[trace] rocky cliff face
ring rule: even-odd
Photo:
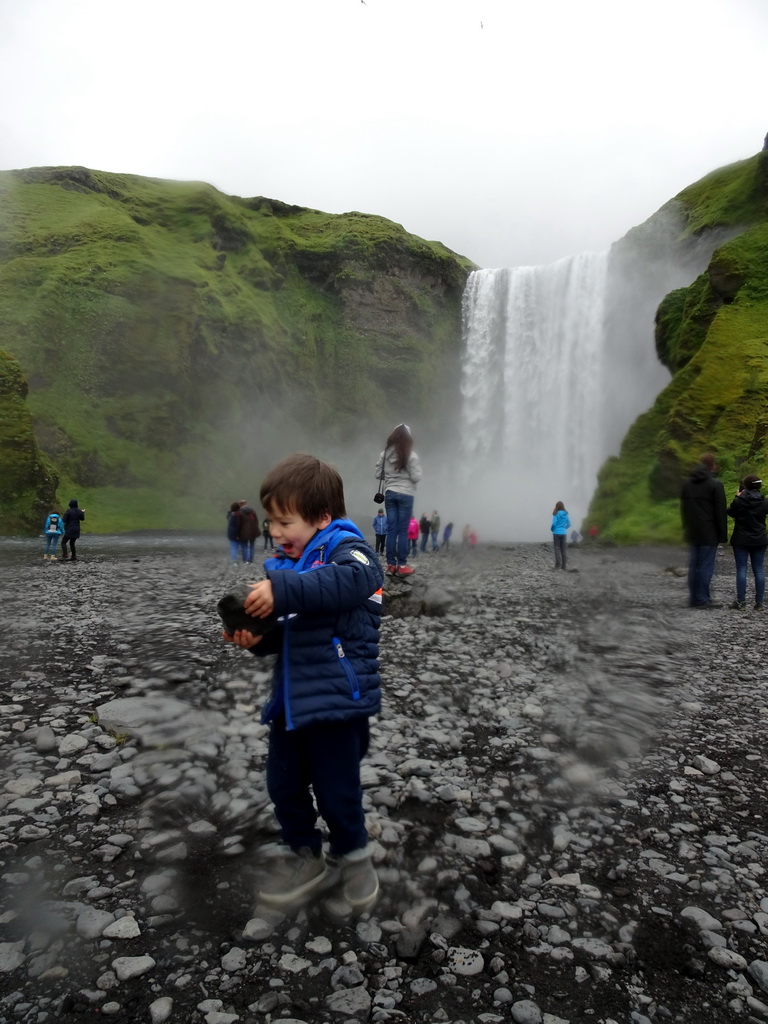
[[[678,497],[682,479],[703,451],[716,452],[727,492],[732,493],[741,478],[751,471],[763,475],[768,471],[768,181],[768,151],[754,157],[715,172],[683,191],[675,200],[684,214],[681,237],[705,238],[715,232],[722,238],[703,271],[690,286],[673,290],[662,300],[656,315],[656,343],[659,357],[674,376],[652,407],[629,431],[619,454],[604,466],[588,517],[606,537],[621,541],[655,540],[680,541]]]
[[[53,509],[56,486],[56,479],[36,443],[31,415],[26,405],[27,383],[18,362],[8,353],[0,350],[0,481],[0,534],[40,532],[47,514]]]
[[[96,528],[109,529],[209,523],[196,517],[198,508],[229,502],[246,466],[256,480],[288,441],[305,447],[318,437],[336,444],[369,431],[372,449],[392,423],[410,416],[437,434],[446,426],[445,387],[456,385],[460,348],[460,302],[470,263],[439,244],[419,239],[383,218],[356,213],[334,216],[261,198],[227,197],[205,184],[169,182],[69,167],[0,173],[0,342],[18,361],[29,383],[29,406],[40,445],[68,489],[102,511]]]

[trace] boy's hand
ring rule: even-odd
[[[257,644],[262,640],[262,636],[255,636],[249,632],[244,630],[238,630],[231,634],[224,632],[222,634],[224,640],[235,644],[245,649],[249,649]]]
[[[244,606],[246,613],[257,618],[265,618],[274,612],[274,599],[272,585],[269,580],[264,580],[255,584],[245,599]]]

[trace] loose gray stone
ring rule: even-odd
[[[121,981],[125,981],[144,974],[151,970],[155,967],[156,962],[151,956],[147,955],[133,957],[125,956],[119,957],[112,961],[112,967],[117,977]]]
[[[173,999],[167,996],[163,996],[156,999],[150,1004],[149,1008],[151,1024],[163,1024],[170,1017],[173,1007]]]
[[[543,1019],[542,1012],[536,1004],[530,1000],[521,1000],[513,1003],[510,1012],[515,1024],[543,1024]]]
[[[326,998],[326,1005],[332,1012],[345,1014],[352,1017],[360,1017],[364,1020],[368,1019],[371,1007],[371,997],[366,988],[361,986],[350,989],[342,989],[333,993]]]
[[[763,992],[768,993],[768,962],[761,960],[754,960],[749,965],[748,972],[758,985]]]
[[[446,964],[451,972],[463,976],[473,976],[483,971],[484,963],[483,956],[478,951],[461,947],[450,947],[447,952]]]

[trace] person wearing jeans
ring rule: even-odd
[[[406,577],[415,571],[407,563],[409,549],[408,526],[412,517],[417,483],[421,479],[422,471],[418,457],[413,448],[413,441],[410,428],[401,422],[391,433],[387,439],[385,449],[380,453],[376,466],[376,478],[383,481],[382,487],[385,497],[385,509],[388,526],[386,543],[387,573]]]
[[[554,568],[566,570],[567,560],[567,532],[571,524],[567,511],[562,501],[558,501],[553,510],[552,517],[551,530],[553,537],[555,563]]]
[[[710,585],[714,570],[718,544],[727,542],[727,522],[725,493],[722,483],[716,478],[717,466],[714,454],[706,453],[700,457],[700,463],[692,472],[683,485],[681,493],[681,514],[686,540],[689,546],[688,584],[689,592],[689,606],[693,608],[708,609],[716,606],[711,598]]]
[[[388,571],[393,573],[402,567],[406,567],[410,541],[408,537],[408,529],[414,505],[414,496],[391,490],[385,490],[385,510],[387,518],[386,553]],[[409,575],[413,570],[400,575]]]
[[[736,521],[731,538],[736,568],[736,599],[730,607],[735,610],[744,610],[746,606],[747,566],[751,562],[755,588],[754,608],[759,611],[763,608],[765,587],[764,561],[768,538],[766,527],[766,515],[768,511],[768,501],[761,492],[762,480],[752,474],[745,477],[739,490],[727,510],[728,515]]]

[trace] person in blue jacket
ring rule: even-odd
[[[554,569],[566,570],[567,534],[571,524],[568,514],[562,501],[558,501],[553,509],[551,529],[553,536],[555,559]]]
[[[379,509],[377,514],[372,523],[375,536],[375,553],[380,556],[385,554],[385,546],[388,529],[388,521],[383,509]]]
[[[378,651],[383,575],[378,559],[355,524],[346,515],[342,478],[334,468],[311,456],[298,453],[283,460],[265,477],[259,497],[271,520],[271,531],[280,552],[265,561],[266,579],[253,585],[245,601],[245,612],[257,618],[276,616],[279,625],[261,638],[243,629],[226,638],[258,655],[277,654],[270,697],[262,710],[261,721],[270,725],[267,761],[267,786],[288,852],[280,869],[260,887],[260,901],[275,906],[293,905],[339,881],[350,910],[360,913],[375,903],[379,885],[368,846],[360,780],[360,763],[369,746],[369,718],[381,709]],[[328,825],[331,861],[326,860],[317,821],[318,811]]]
[[[47,516],[44,528],[44,532],[46,536],[46,545],[43,560],[57,560],[56,552],[59,538],[64,532],[63,520],[60,514],[54,510]]]

